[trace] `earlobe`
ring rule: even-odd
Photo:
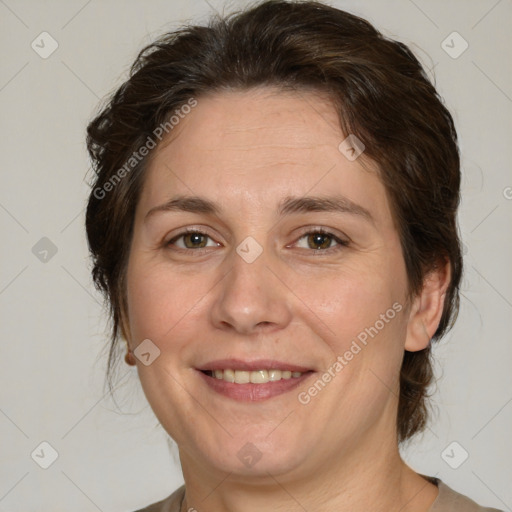
[[[127,345],[127,348],[130,349],[131,345],[131,335],[129,327],[129,324],[123,313],[121,313],[120,321],[120,325],[119,325],[121,333],[122,338],[126,341]]]
[[[422,289],[414,299],[410,311],[405,346],[405,350],[413,352],[427,348],[439,325],[443,313],[446,294],[451,278],[451,267],[449,261],[444,261],[425,276]]]
[[[135,358],[131,349],[131,339],[130,335],[129,330],[126,326],[127,324],[123,316],[120,323],[120,327],[122,336],[126,342],[127,347],[127,351],[125,355],[125,363],[130,366],[136,366]]]

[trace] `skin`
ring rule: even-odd
[[[138,372],[146,397],[163,427],[178,444],[186,488],[186,508],[207,511],[251,512],[271,508],[277,511],[427,511],[437,495],[437,488],[413,471],[400,459],[396,437],[399,372],[404,350],[425,349],[440,320],[445,291],[450,278],[447,265],[428,275],[421,293],[408,300],[408,283],[401,247],[384,186],[380,182],[376,165],[363,156],[351,162],[337,147],[344,138],[333,106],[325,96],[310,91],[297,93],[265,88],[227,92],[199,97],[197,106],[175,128],[167,141],[154,150],[137,209],[127,275],[128,308],[124,328],[131,350],[148,338],[161,350],[160,356],[147,367],[137,360]],[[294,390],[265,401],[242,403],[212,392],[195,369],[209,361],[233,357],[248,360],[263,358],[286,361],[316,370],[316,374]],[[404,307],[306,406],[296,396],[310,387],[346,351],[360,332],[373,325],[396,302]],[[304,212],[278,216],[277,207],[285,197],[328,196],[337,193],[370,212],[371,219],[349,212]],[[147,213],[177,195],[200,196],[217,204],[219,215],[182,211]],[[253,263],[247,263],[235,250],[248,235],[254,238],[264,251]],[[249,442],[263,454],[251,468],[243,465],[236,453]],[[315,245],[306,236],[320,227],[333,233]],[[208,235],[202,238],[176,237],[190,226]],[[341,246],[334,237],[349,243]]]

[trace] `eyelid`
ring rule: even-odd
[[[175,243],[179,239],[184,236],[188,234],[195,233],[203,235],[207,237],[218,245],[222,245],[210,234],[208,229],[204,227],[186,227],[177,233],[173,234],[170,238],[165,238],[162,245],[165,247],[167,247]],[[175,250],[191,252],[189,251],[199,252],[204,251],[208,251],[212,247],[207,247],[192,249],[177,247]]]
[[[340,231],[325,227],[312,225],[313,226],[307,226],[299,230],[299,234],[297,240],[307,234],[316,233],[321,233],[327,235],[329,235],[334,238],[340,240],[340,242],[347,244],[353,242],[347,235]]]
[[[306,235],[318,233],[326,235],[332,238],[337,243],[334,247],[330,247],[326,249],[317,250],[313,249],[304,249],[311,251],[321,253],[327,253],[338,250],[337,249],[348,246],[351,242],[350,238],[344,234],[340,234],[333,230],[320,226],[306,226],[300,229],[300,233],[292,244],[286,246],[287,248],[294,245]],[[178,239],[191,233],[197,233],[205,236],[218,245],[217,246],[221,245],[208,231],[210,231],[205,227],[186,227],[163,242],[165,247],[175,243]],[[201,252],[208,251],[213,247],[183,248],[177,246],[175,250],[187,252]]]
[[[297,248],[299,250],[312,253],[316,255],[329,255],[337,252],[349,246],[351,242],[350,238],[345,235],[339,234],[334,230],[320,226],[309,226],[301,230],[301,233],[291,245],[294,246],[303,238],[307,235],[320,233],[329,237],[335,242],[334,246],[325,249]]]

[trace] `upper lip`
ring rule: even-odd
[[[197,368],[202,371],[210,371],[230,369],[233,370],[246,371],[269,370],[274,369],[283,371],[302,372],[310,371],[313,369],[302,366],[276,360],[264,359],[259,359],[250,361],[246,361],[238,359],[223,359],[209,362]]]

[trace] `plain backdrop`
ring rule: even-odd
[[[1,153],[0,223],[1,233],[0,296],[0,512],[129,511],[167,496],[183,482],[175,449],[145,401],[135,371],[125,366],[117,393],[118,409],[103,388],[108,335],[101,297],[93,290],[83,224],[89,164],[85,148],[85,128],[105,96],[121,84],[138,50],[158,35],[187,22],[204,23],[212,12],[230,12],[248,5],[247,1],[195,0],[95,0],[55,1],[0,0],[0,38],[3,53],[0,66]],[[440,477],[453,488],[488,506],[512,511],[512,371],[512,300],[511,241],[512,197],[511,152],[512,119],[511,46],[512,1],[498,0],[342,0],[329,3],[366,18],[389,36],[410,44],[436,83],[457,123],[463,160],[463,200],[460,213],[460,228],[464,243],[465,273],[462,289],[462,307],[456,328],[435,348],[437,384],[433,397],[437,413],[427,431],[404,450],[404,458],[419,472]],[[41,467],[59,456],[46,470]]]

